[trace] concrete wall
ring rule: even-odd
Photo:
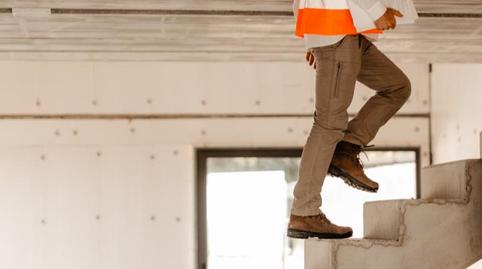
[[[303,63],[193,63],[79,62],[0,62],[2,89],[0,93],[0,225],[0,268],[31,269],[140,268],[193,269],[196,251],[195,232],[195,149],[207,147],[302,147],[312,123],[313,97],[313,71]],[[403,66],[414,82],[414,95],[401,114],[382,129],[374,143],[380,146],[421,146],[423,166],[429,164],[429,121],[426,116],[429,111],[428,69],[426,65],[409,64]],[[351,111],[355,111],[371,93],[360,86]]]
[[[230,114],[313,114],[314,80],[314,70],[304,63],[280,62],[198,62],[194,63],[176,62],[0,62],[0,71],[3,89],[0,93],[0,114],[138,114],[142,113],[211,114],[215,113]],[[400,112],[404,114],[429,114],[429,81],[428,66],[424,64],[406,64],[401,66],[410,76],[415,89],[410,100]],[[349,112],[355,112],[373,92],[360,85]]]
[[[432,150],[434,163],[438,163],[470,158],[479,158],[479,135],[482,130],[482,64],[434,64],[431,80],[432,87],[431,107],[432,105]]]

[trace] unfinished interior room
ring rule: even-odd
[[[0,269],[482,269],[482,0],[66,0],[0,0]]]

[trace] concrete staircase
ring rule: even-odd
[[[472,159],[437,165],[423,169],[421,183],[422,199],[380,201],[365,203],[364,208],[364,239],[330,240],[309,239],[305,241],[305,269],[394,269],[398,268],[409,269],[426,269],[430,268],[457,269],[466,268],[482,258],[482,159]],[[481,153],[482,151],[482,135],[481,137]]]

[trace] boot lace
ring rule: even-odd
[[[368,161],[369,158],[365,150],[367,148],[374,147],[374,145],[367,145],[369,146],[360,147],[360,150],[354,153],[356,154],[352,155],[352,159],[353,161],[356,165],[358,167],[361,169],[365,168],[364,167],[364,164],[360,156],[362,152],[364,154]]]
[[[331,226],[332,223],[326,216],[324,213],[319,213],[321,214],[314,216],[320,219],[321,221],[327,224],[330,224]]]

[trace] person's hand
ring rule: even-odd
[[[375,23],[376,28],[380,30],[385,30],[394,29],[396,26],[396,21],[395,16],[399,17],[403,17],[403,14],[397,10],[391,8],[387,8],[387,9],[383,16],[376,20]]]
[[[311,67],[313,64],[313,68],[316,69],[316,64],[314,55],[312,54],[310,50],[308,50],[306,54],[306,60],[309,64]]]

